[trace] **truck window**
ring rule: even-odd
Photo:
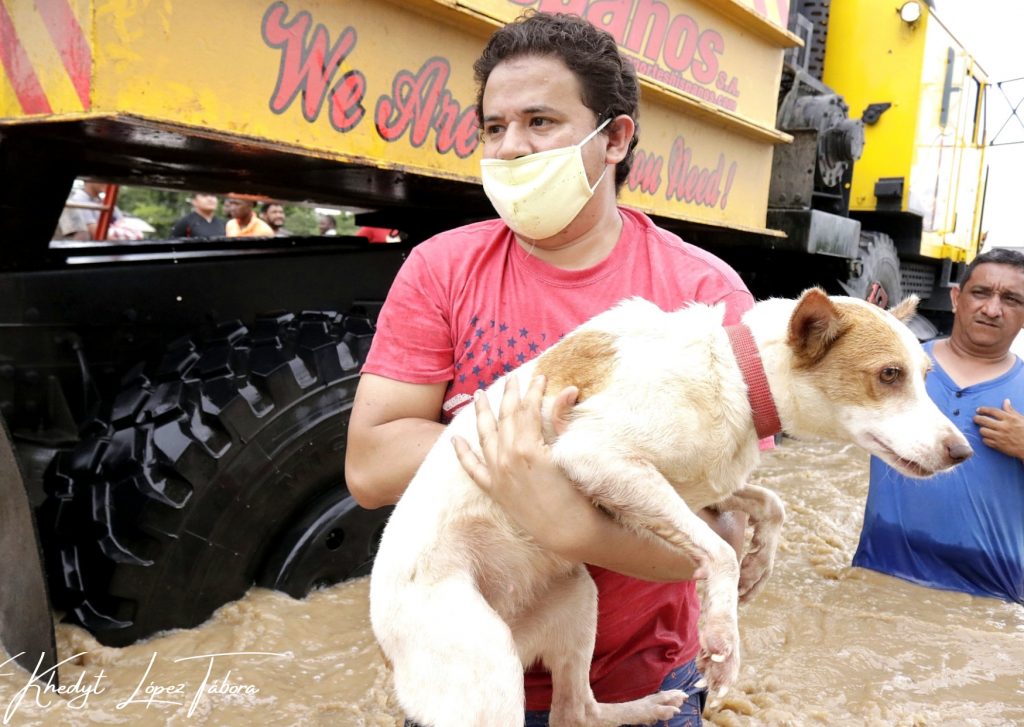
[[[271,238],[276,237],[363,236],[373,241],[396,241],[402,234],[395,230],[385,230],[379,235],[376,227],[359,227],[355,215],[373,211],[362,208],[285,202],[261,195],[237,195],[206,192],[189,192],[131,185],[116,185],[102,179],[86,177],[75,180],[49,245],[50,249],[81,250],[85,254],[98,253],[101,248],[116,245],[120,247],[178,240],[193,242],[224,242],[225,238],[236,236]],[[254,219],[249,234],[235,235],[228,232],[228,221],[232,219],[235,205],[245,206],[246,219]],[[134,259],[132,255],[119,255],[119,261]]]
[[[978,112],[980,102],[981,88],[977,80],[972,74],[967,74],[964,92],[965,111],[963,118],[963,135],[965,143],[973,145],[978,144],[980,123]]]
[[[947,57],[946,68],[939,122],[941,127],[946,127],[949,121],[951,106],[953,98],[953,94],[961,91],[960,87],[954,85],[956,76],[956,52],[951,46],[947,50]]]
[[[987,84],[980,83],[977,79],[972,76],[971,80],[975,89],[976,105],[975,110],[973,143],[977,146],[983,146],[986,144],[987,132],[986,120],[987,114]]]

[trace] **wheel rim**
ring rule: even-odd
[[[343,486],[338,484],[315,500],[274,545],[256,581],[257,585],[283,591],[296,598],[303,598],[311,589],[335,584],[349,578],[365,575],[369,573],[383,530],[392,507],[368,510],[359,506]]]

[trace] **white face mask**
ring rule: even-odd
[[[481,176],[484,190],[498,214],[514,232],[527,239],[540,240],[553,236],[572,222],[592,196],[607,171],[607,164],[594,186],[589,184],[583,160],[582,147],[610,122],[610,117],[578,144],[539,152],[511,160],[481,159]]]

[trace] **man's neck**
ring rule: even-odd
[[[997,378],[1011,369],[1016,358],[1008,349],[990,350],[978,350],[951,337],[937,342],[933,349],[936,357],[947,373],[959,386],[965,387]]]
[[[214,212],[206,213],[195,209],[196,214],[203,218],[208,223],[212,222],[214,216]]]
[[[588,205],[564,232],[537,245],[516,235],[516,242],[530,255],[555,267],[566,270],[580,270],[592,267],[607,258],[616,246],[622,232],[623,220],[613,196],[609,205]]]
[[[244,228],[248,226],[251,222],[253,218],[253,214],[251,214],[243,218],[236,218],[236,221],[240,228]]]

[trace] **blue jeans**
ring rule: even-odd
[[[701,717],[707,696],[707,689],[697,690],[693,685],[702,678],[696,666],[695,659],[672,670],[663,680],[659,691],[678,689],[684,691],[689,697],[681,706],[680,711],[670,720],[657,723],[657,727],[701,727],[702,723]],[[548,727],[548,711],[526,711],[525,727]],[[407,720],[404,727],[421,727],[415,723]]]

